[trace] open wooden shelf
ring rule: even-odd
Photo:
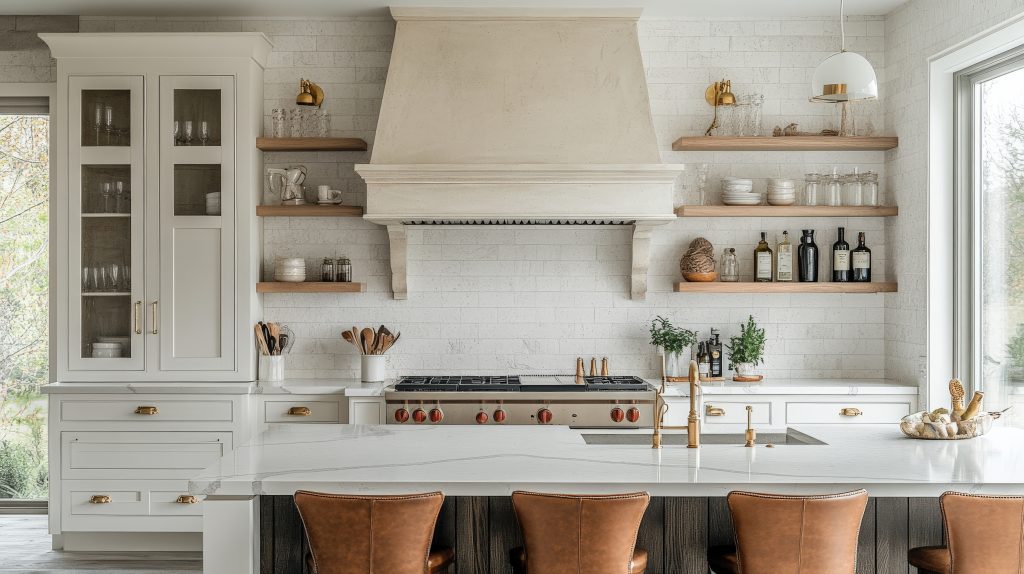
[[[717,282],[677,282],[674,287],[674,292],[699,293],[885,293],[898,291],[896,282],[846,283],[818,282],[814,283],[788,282]]]
[[[896,148],[898,144],[898,137],[850,137],[828,136],[782,136],[778,137],[766,136],[694,136],[678,138],[673,144],[672,149],[676,151],[764,151],[768,150],[787,151],[882,151]]]
[[[676,215],[680,217],[885,217],[898,215],[898,207],[874,207],[870,206],[848,207],[813,206],[699,206],[681,206],[676,209]]]
[[[333,205],[258,205],[256,209],[256,215],[262,217],[361,217],[363,213],[363,208],[359,206]]]
[[[256,288],[257,293],[356,293],[365,291],[365,284],[361,283],[347,282],[258,282]]]
[[[367,151],[367,142],[358,138],[321,138],[317,137],[303,138],[275,138],[257,137],[256,146],[261,151]]]

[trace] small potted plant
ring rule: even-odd
[[[650,327],[651,344],[660,348],[666,357],[665,376],[674,378],[687,376],[692,346],[697,340],[697,336],[694,331],[674,326],[667,318],[659,316],[652,320]]]
[[[740,376],[755,376],[754,368],[758,365],[763,363],[763,359],[765,344],[765,329],[759,328],[751,315],[745,325],[741,325],[741,334],[730,338],[730,343],[727,347],[730,353],[730,367]]]
[[[1009,359],[1008,380],[1012,383],[1020,384],[1024,383],[1024,323],[1017,325],[1017,330],[1015,336],[1011,338],[1007,347],[1007,354]]]

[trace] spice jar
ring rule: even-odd
[[[329,258],[325,258],[321,265],[321,281],[326,282],[334,282],[336,279],[336,273],[334,261]]]
[[[347,257],[338,258],[336,265],[337,269],[336,278],[336,282],[352,282],[352,267],[351,262]]]
[[[879,197],[878,174],[871,171],[867,171],[861,176],[863,200],[863,204],[867,206],[878,206],[880,201]]]
[[[735,248],[728,248],[724,250],[722,261],[721,281],[726,282],[737,282],[739,279],[739,266],[738,259],[735,252]]]

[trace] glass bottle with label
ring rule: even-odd
[[[710,350],[710,369],[709,373],[711,378],[719,378],[723,376],[723,367],[722,344],[720,338],[720,333],[718,329],[713,328],[711,331],[712,338],[709,342]]]
[[[726,282],[735,282],[739,281],[739,266],[738,259],[735,252],[735,248],[725,248],[722,259],[722,264],[721,281]]]
[[[710,368],[710,356],[708,352],[707,345],[703,342],[699,343],[698,358],[698,369],[700,378],[705,379],[709,376]]]
[[[858,234],[858,247],[851,252],[852,268],[852,282],[871,282],[871,253],[870,249],[866,247],[864,231]]]
[[[850,249],[849,245],[845,240],[845,227],[838,227],[838,240],[833,244],[832,255],[832,282],[849,282],[851,279],[851,274]]]
[[[761,238],[754,252],[755,266],[755,273],[754,278],[756,282],[771,282],[773,275],[772,269],[773,263],[773,253],[768,244],[766,238],[766,232],[761,232]]]
[[[800,282],[818,282],[819,251],[814,239],[814,230],[807,230],[803,230],[800,245],[798,249],[798,278]]]
[[[792,245],[788,235],[788,231],[784,231],[782,239],[777,245],[775,264],[775,275],[774,280],[778,282],[791,282],[793,279],[793,268]]]

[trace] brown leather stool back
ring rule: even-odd
[[[317,574],[424,574],[427,570],[427,561],[435,525],[444,497],[440,492],[403,496],[357,496],[331,495],[297,490],[294,500],[305,528]]]
[[[525,542],[527,567],[529,573],[550,574],[630,574],[638,528],[651,497],[646,493],[598,496],[578,496],[521,492],[512,493],[512,500]]]
[[[868,498],[866,491],[859,490],[845,494],[814,496],[790,496],[736,492],[728,494],[728,504],[731,512],[736,541],[739,571],[745,574],[794,574],[798,572],[813,572],[835,574],[855,574],[859,531]]]
[[[949,553],[951,560],[951,570],[953,574],[985,573],[990,574],[1024,574],[1024,497],[1000,496],[986,496],[947,492],[940,499],[943,519],[947,529]]]

